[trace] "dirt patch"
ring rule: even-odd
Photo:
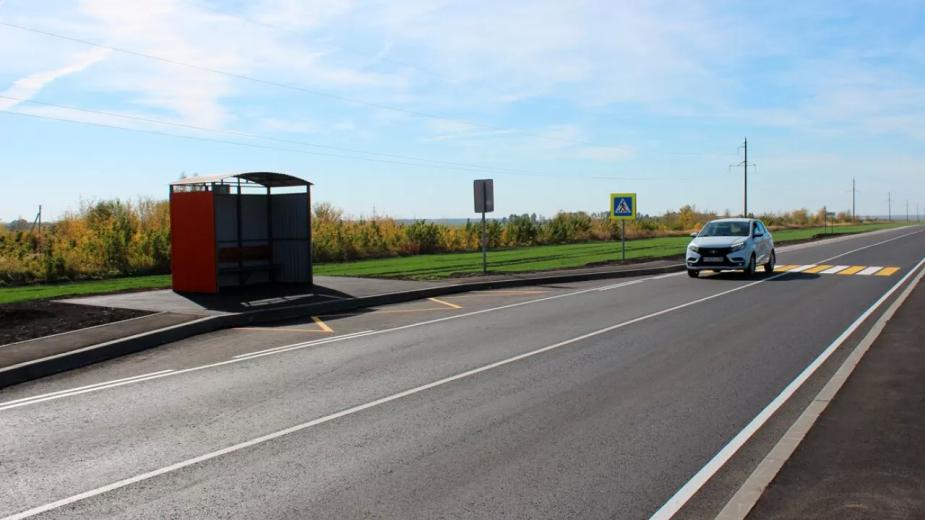
[[[0,345],[112,322],[149,314],[149,312],[135,310],[67,304],[44,300],[38,300],[8,304],[0,304]]]

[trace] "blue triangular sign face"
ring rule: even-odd
[[[623,199],[619,199],[618,203],[615,209],[615,214],[620,215],[624,215],[631,214],[632,212],[627,201],[624,197]]]

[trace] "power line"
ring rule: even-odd
[[[521,129],[503,127],[481,123],[425,112],[401,108],[374,102],[371,102],[292,84],[263,79],[253,76],[223,70],[123,48],[98,43],[92,41],[6,22],[0,21],[0,25],[32,33],[94,47],[106,49],[115,52],[206,72],[274,87],[302,92],[313,95],[383,110],[393,111],[420,118],[460,123],[477,128],[515,132],[540,138],[572,144],[597,145],[587,141],[561,138]]]
[[[0,109],[0,113],[43,120],[62,122],[111,129],[208,142],[240,146],[252,148],[299,153],[309,155],[368,161],[382,163],[421,167],[436,167],[433,165],[393,160],[379,159],[373,158],[321,152],[316,152],[300,149],[280,147],[205,137],[186,135],[147,129],[132,128],[95,122],[82,121]],[[514,171],[503,171],[488,167],[476,167],[454,166],[446,165],[445,168],[474,172],[489,172],[504,175],[513,175],[535,177],[563,177],[562,174],[528,173],[521,173]],[[653,178],[635,178],[604,176],[571,176],[576,178],[600,180],[643,181],[675,181],[679,179]]]

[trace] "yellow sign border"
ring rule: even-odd
[[[610,195],[609,212],[610,220],[620,221],[618,220],[636,220],[637,212],[637,193],[611,193]],[[617,198],[630,198],[632,202],[632,216],[618,216],[614,215],[614,203]]]

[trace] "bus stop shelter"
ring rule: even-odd
[[[270,283],[295,283],[312,284],[311,237],[311,182],[284,173],[264,172],[250,172],[192,177],[179,180],[170,185],[171,249],[172,288],[177,292],[216,293],[225,288]]]

